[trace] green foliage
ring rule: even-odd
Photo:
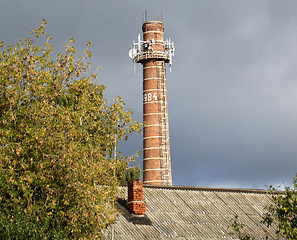
[[[233,219],[231,219],[231,225],[230,227],[232,231],[233,232],[237,235],[240,240],[251,240],[256,239],[254,238],[247,233],[243,233],[242,230],[244,229],[244,225],[239,222],[238,219],[238,215],[235,215]]]
[[[268,207],[268,212],[264,216],[264,222],[267,226],[271,226],[273,224],[277,224],[277,231],[276,233],[283,237],[287,239],[297,239],[297,179],[295,176],[294,181],[293,188],[286,187],[282,194],[274,195],[272,197],[275,204]],[[270,190],[273,191],[278,190],[270,186]]]
[[[100,231],[115,220],[114,215],[116,211],[112,203],[118,194],[118,188],[130,158],[121,156],[119,152],[113,157],[117,140],[127,140],[129,134],[136,131],[140,131],[140,125],[132,120],[132,111],[124,109],[124,103],[120,97],[115,98],[114,102],[109,104],[103,98],[104,86],[93,83],[97,78],[96,74],[88,75],[90,64],[85,62],[91,55],[90,49],[85,50],[83,56],[77,56],[73,44],[75,40],[71,39],[66,45],[64,53],[58,53],[56,59],[52,60],[53,48],[49,43],[51,38],[47,37],[41,46],[36,44],[45,34],[45,19],[39,27],[31,32],[32,38],[21,40],[12,45],[5,46],[1,43],[2,50],[0,54],[0,239],[93,239],[100,236]],[[87,47],[92,45],[88,42]]]
[[[123,178],[123,183],[127,183],[132,180],[138,180],[140,179],[142,174],[141,175],[141,170],[138,166],[134,166],[130,168],[129,168],[125,171],[124,180]]]
[[[266,227],[275,227],[275,236],[281,237],[286,239],[293,240],[297,239],[297,177],[294,177],[294,183],[293,188],[287,187],[281,192],[277,189],[271,186],[270,186],[268,191],[271,195],[274,204],[266,207],[267,212],[263,215],[263,219],[261,223],[266,225]],[[238,222],[238,216],[235,216],[231,222],[231,227],[232,231],[238,235],[239,239],[243,239],[245,240],[250,239],[254,239],[248,234],[243,234],[242,231],[244,228],[244,226]]]

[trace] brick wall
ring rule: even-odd
[[[143,183],[140,179],[138,180],[133,180],[128,183],[128,199],[127,208],[131,211],[136,215],[142,215],[144,214],[146,210],[144,201],[143,200]]]

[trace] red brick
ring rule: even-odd
[[[138,181],[133,180],[135,181],[130,181],[128,184],[128,199],[127,208],[135,214],[138,215],[143,215],[145,212],[145,204],[143,201],[143,184],[141,180],[136,180]],[[132,202],[134,201],[140,201],[138,202]]]

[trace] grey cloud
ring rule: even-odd
[[[142,121],[142,70],[140,65],[136,67],[137,73],[133,74],[133,64],[127,54],[132,42],[141,31],[142,12],[147,9],[149,19],[155,20],[163,8],[163,16],[165,27],[165,37],[173,39],[176,49],[172,71],[167,73],[168,87],[170,134],[174,184],[179,185],[219,186],[264,188],[266,184],[280,184],[284,181],[289,185],[297,170],[297,116],[296,111],[297,101],[296,62],[297,58],[296,33],[297,18],[296,14],[297,2],[272,0],[260,1],[215,0],[211,1],[150,1],[150,3],[135,0],[121,1],[97,1],[93,0],[81,1],[66,0],[62,1],[43,1],[31,0],[26,2],[18,0],[12,1],[4,0],[0,9],[0,39],[10,43],[27,36],[31,28],[38,26],[42,18],[48,18],[48,33],[54,37],[53,43],[60,51],[69,37],[75,37],[78,49],[83,50],[87,41],[93,41],[93,65],[103,67],[99,74],[99,82],[107,86],[106,97],[110,99],[114,96],[121,95],[129,107],[133,107],[137,121]],[[132,154],[142,147],[141,136],[134,135],[127,143],[120,143],[120,149],[127,154]],[[141,158],[135,162],[141,164]]]

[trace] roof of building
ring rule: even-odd
[[[146,215],[150,220],[152,224],[141,225],[133,223],[127,214],[127,210],[123,206],[119,206],[119,210],[123,213],[118,216],[117,223],[113,225],[114,233],[114,239],[139,239],[204,239],[239,238],[230,230],[231,220],[237,215],[240,222],[245,226],[244,228],[257,239],[265,239],[265,235],[273,239],[275,230],[271,227],[267,229],[264,224],[261,224],[262,216],[265,211],[265,207],[273,203],[271,196],[264,190],[242,189],[210,188],[188,187],[180,187],[174,186],[170,187],[152,186],[144,186],[144,200],[146,204]],[[111,239],[112,232],[110,227],[103,232],[103,239]],[[126,186],[122,189],[127,192]]]

